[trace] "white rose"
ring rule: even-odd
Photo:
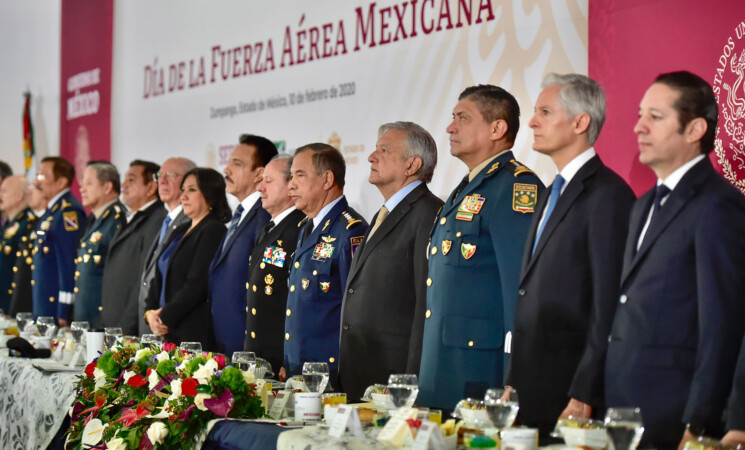
[[[168,429],[164,423],[160,422],[155,422],[150,425],[147,431],[148,438],[153,445],[162,444],[168,435]]]
[[[154,389],[156,385],[160,382],[160,378],[156,370],[153,367],[153,371],[152,369],[148,377],[149,385],[149,389]]]
[[[178,397],[182,395],[182,391],[181,387],[182,381],[181,379],[175,379],[170,383],[171,391],[172,389],[172,393],[168,398],[168,400],[174,400],[178,398]]]
[[[131,377],[135,375],[135,372],[131,371],[125,371],[123,375],[123,381],[125,385]]]
[[[160,362],[171,359],[168,353],[164,351],[161,352],[161,353],[156,356],[157,361]]]
[[[125,450],[127,449],[127,445],[122,438],[114,438],[107,442],[106,443],[106,448],[108,449],[121,450]]]
[[[198,380],[200,384],[207,384],[219,367],[217,363],[214,359],[210,359],[204,364],[200,364],[199,369],[193,373],[193,377]]]
[[[195,396],[194,400],[194,404],[198,407],[197,408],[203,411],[207,411],[207,409],[204,405],[204,400],[207,399],[211,398],[209,394],[199,393]]]
[[[150,349],[144,348],[139,350],[138,350],[135,355],[134,358],[135,361],[141,359],[146,352],[151,353]]]

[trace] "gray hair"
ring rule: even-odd
[[[291,178],[291,168],[293,157],[290,153],[279,153],[271,158],[269,162],[278,161],[287,161],[282,173],[286,182],[289,182]]]
[[[418,172],[418,178],[427,183],[431,182],[437,162],[437,149],[435,141],[428,131],[419,125],[412,122],[398,121],[397,122],[387,123],[380,126],[378,132],[378,139],[386,132],[390,130],[400,130],[406,133],[404,154],[404,158],[408,158],[414,156],[420,157],[422,161],[422,166]]]
[[[567,74],[561,75],[554,73],[550,73],[543,79],[542,88],[546,88],[550,86],[561,86],[558,97],[559,104],[567,114],[567,118],[576,116],[582,113],[588,114],[591,120],[588,129],[588,145],[594,145],[597,140],[605,121],[606,105],[606,99],[603,89],[597,82],[586,76],[578,74]]]
[[[97,179],[103,184],[107,182],[111,182],[114,191],[118,194],[120,193],[120,176],[116,167],[112,163],[101,161],[95,161],[87,166],[96,170]]]

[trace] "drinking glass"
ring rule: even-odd
[[[29,323],[33,322],[33,313],[29,312],[19,312],[16,316],[17,325],[19,333],[24,332],[25,326]]]
[[[303,381],[310,392],[319,393],[323,393],[329,381],[329,371],[328,364],[324,362],[306,362],[303,366],[302,373]]]
[[[141,341],[142,345],[146,345],[153,346],[160,348],[163,342],[163,338],[161,335],[151,334],[143,334]]]
[[[604,422],[609,440],[609,450],[631,450],[636,449],[642,437],[644,430],[643,422],[640,408],[636,407],[623,407],[621,408],[608,408],[606,413]]]
[[[45,337],[51,337],[54,333],[56,326],[54,317],[50,316],[38,316],[36,323],[40,336]]]
[[[117,327],[108,327],[104,329],[104,343],[107,351],[110,351],[117,342],[121,342],[123,337],[123,333],[121,328]]]
[[[274,373],[272,369],[271,364],[266,360],[262,358],[257,357],[254,372],[255,377],[261,379],[266,378],[270,378],[274,377]]]
[[[519,410],[519,405],[517,391],[511,388],[506,388],[502,389],[488,389],[485,394],[484,403],[486,408],[487,414],[500,435],[503,430],[512,426],[515,420]]]
[[[193,354],[201,353],[202,349],[201,342],[196,342],[190,341],[192,342],[182,342],[179,347],[179,349],[185,352]]]
[[[70,329],[76,344],[80,344],[82,342],[82,338],[86,331],[90,329],[89,322],[85,321],[72,321]]]
[[[254,370],[256,361],[256,356],[254,352],[246,351],[237,351],[232,354],[231,362],[234,366],[238,367],[241,371],[245,372]]]
[[[404,406],[409,407],[413,406],[419,391],[418,384],[418,380],[416,374],[390,374],[388,382],[388,390],[392,401],[395,407],[399,408]]]

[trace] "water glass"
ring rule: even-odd
[[[179,347],[181,351],[193,354],[201,353],[202,349],[201,342],[196,342],[192,341],[190,342],[182,342]]]
[[[604,422],[608,436],[609,442],[609,450],[631,450],[636,449],[642,437],[644,430],[643,422],[640,408],[636,407],[623,407],[621,408],[608,408]]]
[[[404,406],[409,407],[413,406],[419,391],[417,375],[412,374],[393,374],[389,376],[388,385],[388,390],[395,408],[399,408]]]
[[[153,334],[143,334],[141,341],[142,345],[146,345],[153,346],[160,348],[163,342],[163,338],[161,335]]]
[[[108,327],[104,329],[104,343],[107,351],[110,351],[117,343],[121,343],[123,337],[123,333],[121,328],[117,327]]]
[[[302,374],[303,380],[310,393],[323,393],[329,381],[329,368],[327,363],[323,362],[307,362],[303,364]]]
[[[29,312],[19,312],[16,316],[17,325],[19,333],[24,332],[25,326],[33,321],[33,313]]]
[[[36,323],[40,336],[45,337],[52,337],[56,329],[56,325],[54,317],[50,316],[38,316]]]
[[[70,329],[76,344],[82,344],[82,338],[85,334],[90,328],[89,322],[85,321],[72,321]]]
[[[495,428],[501,432],[503,430],[512,426],[517,416],[519,409],[519,405],[517,391],[512,388],[507,388],[503,389],[488,389],[485,395],[484,402],[488,416]]]
[[[231,360],[232,364],[244,372],[253,371],[255,367],[256,361],[256,356],[254,352],[246,351],[237,351],[232,354]]]

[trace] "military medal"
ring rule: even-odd
[[[267,246],[264,251],[262,262],[274,265],[278,267],[283,267],[286,260],[286,253],[283,248],[274,246]]]
[[[274,278],[271,274],[267,274],[264,278],[265,283],[269,285],[273,284],[274,280]]]
[[[99,264],[101,260],[101,256],[99,255],[93,255],[93,257],[94,263]]]
[[[90,241],[91,243],[95,243],[99,242],[102,237],[102,233],[98,231],[95,232],[91,234]]]
[[[3,250],[6,255],[9,255],[11,252],[13,247],[6,245]]]
[[[468,260],[469,259],[474,255],[477,247],[475,244],[463,243],[461,245],[461,253],[464,259]]]
[[[325,293],[329,291],[330,287],[330,282],[320,282],[320,286],[321,290]]]
[[[267,285],[266,287],[265,285],[265,290],[264,290],[266,295],[272,295],[273,291],[273,288],[271,286]]]
[[[513,210],[522,213],[533,213],[535,209],[537,201],[537,185],[533,184],[529,184],[515,183],[513,186]]]
[[[452,241],[450,240],[443,240],[441,247],[442,253],[443,255],[447,255],[448,254],[450,250],[452,245]]]
[[[473,216],[479,213],[486,199],[478,194],[473,194],[465,197],[460,204],[456,214],[456,220],[473,221]]]
[[[303,278],[301,281],[303,290],[308,290],[306,289],[310,286],[309,285],[310,280],[308,279]]]
[[[6,229],[4,233],[4,238],[8,239],[13,237],[17,232],[20,226],[18,222],[15,222],[14,224]]]
[[[330,236],[323,236],[322,239],[325,242],[319,243],[315,246],[311,259],[317,261],[324,262],[328,259],[332,257],[334,252],[334,247],[330,244],[337,239]]]
[[[84,263],[88,263],[90,259],[90,255],[89,254],[85,254],[84,256],[83,254],[83,261]]]
[[[48,221],[43,221],[40,226],[41,230],[46,231],[48,231],[50,227],[51,226],[50,221],[46,220]]]

